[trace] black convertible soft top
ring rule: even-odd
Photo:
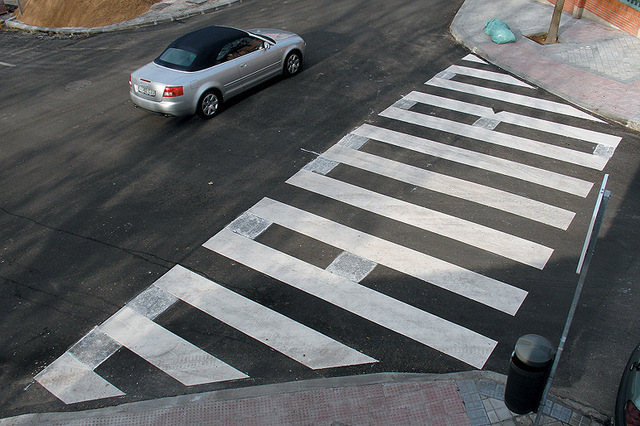
[[[187,34],[177,39],[173,42],[164,50],[162,54],[155,59],[154,63],[174,69],[185,71],[198,71],[213,66],[221,49],[228,43],[239,38],[245,37],[249,35],[247,32],[234,28],[219,26],[209,26]],[[188,65],[181,65],[164,61],[161,58],[165,52],[170,49],[178,49],[190,52],[196,55],[195,59]]]

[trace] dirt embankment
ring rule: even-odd
[[[119,23],[136,17],[148,11],[151,5],[162,0],[28,0],[22,1],[23,14],[17,18],[26,24],[47,27],[99,27]]]

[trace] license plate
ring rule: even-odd
[[[139,85],[138,88],[138,92],[145,95],[149,96],[153,96],[152,97],[156,95],[156,91],[149,86],[145,85]]]

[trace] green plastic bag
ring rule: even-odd
[[[484,31],[491,38],[494,43],[501,44],[515,42],[515,36],[506,23],[499,19],[492,19],[485,24]]]

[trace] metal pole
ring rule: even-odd
[[[18,10],[19,10],[19,14],[22,15],[23,13],[21,5],[21,1],[19,0],[17,0]]]
[[[588,242],[588,249],[583,251],[583,255],[578,269],[582,268],[576,289],[555,358],[541,398],[541,403],[533,426],[538,426],[541,419],[554,376],[566,341],[567,336],[577,308],[578,302],[595,248],[598,236],[610,195],[610,191],[604,190],[608,179],[608,173],[604,178],[596,204],[592,218],[589,230],[586,237],[585,248]],[[584,263],[581,262],[584,256]]]
[[[603,191],[606,186],[608,179],[608,174],[606,174],[603,179],[599,195],[595,205],[594,210],[588,230],[583,247],[576,271],[577,274],[580,274],[584,263],[586,254],[590,244],[592,235],[594,228],[595,223],[600,207],[603,197]]]

